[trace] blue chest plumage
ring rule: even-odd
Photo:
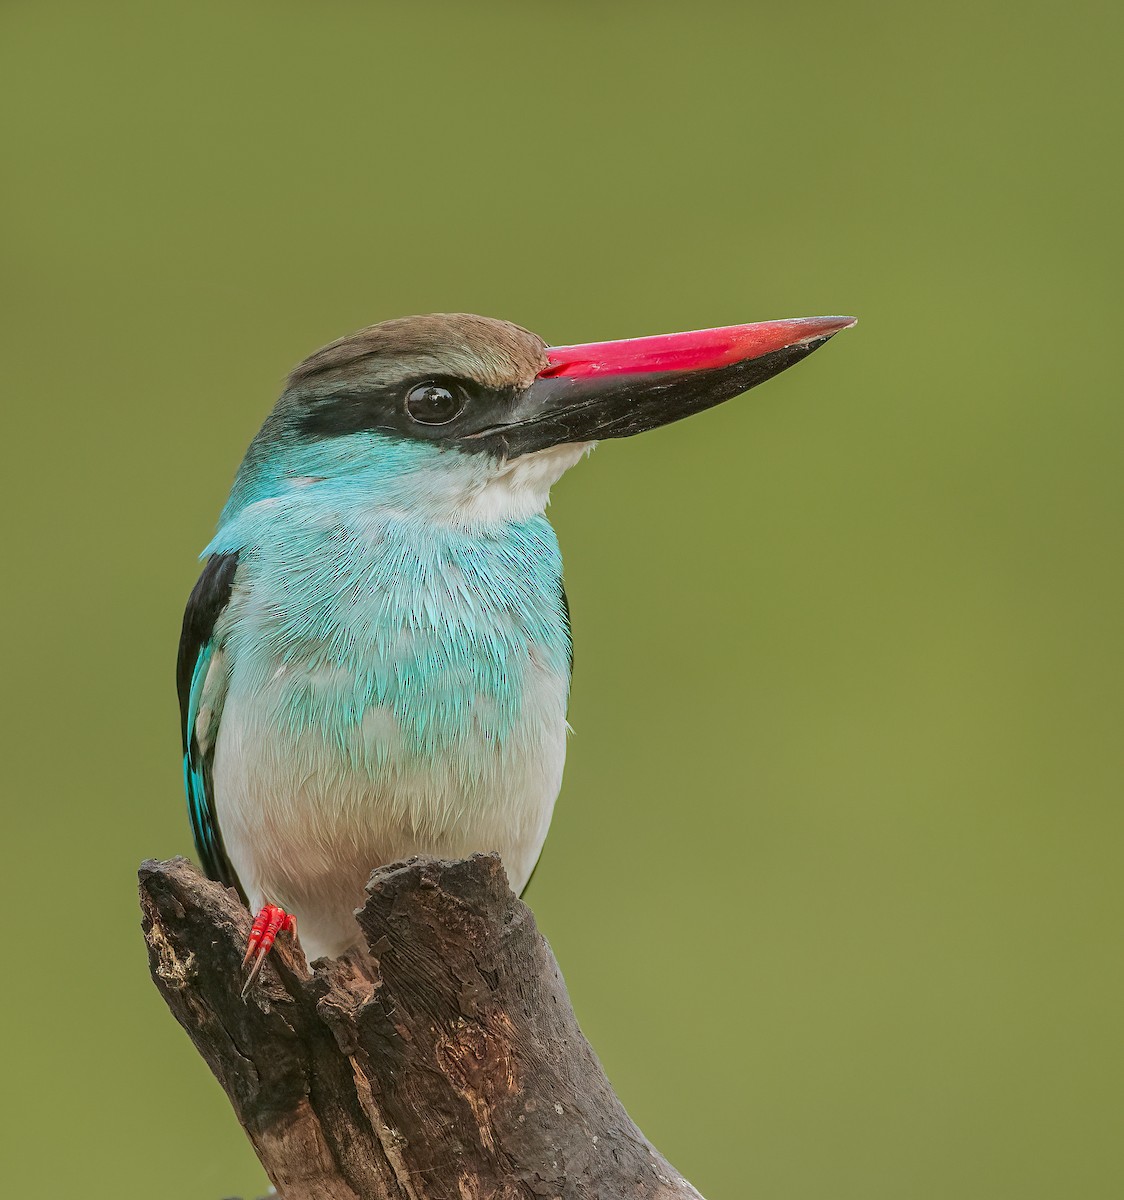
[[[400,734],[393,749],[421,760],[479,746],[479,734],[501,745],[520,719],[529,653],[561,680],[569,675],[569,629],[561,583],[561,560],[554,532],[544,517],[469,531],[343,504],[337,490],[324,483],[254,504],[225,536],[241,542],[238,583],[218,631],[242,686],[264,695],[280,670],[287,683],[273,690],[277,728],[298,733],[309,726],[326,732],[350,753],[359,744],[376,757],[388,751],[377,737],[357,743],[351,733],[373,709],[391,713]],[[222,533],[211,549],[224,549]]]

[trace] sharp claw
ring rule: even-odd
[[[265,905],[255,917],[248,939],[246,953],[243,960],[243,968],[250,967],[241,992],[242,999],[246,997],[279,933],[287,930],[295,936],[296,930],[296,919],[276,905]]]
[[[268,949],[262,948],[258,950],[257,956],[246,977],[240,993],[242,999],[246,998],[268,954]]]

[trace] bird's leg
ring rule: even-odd
[[[268,903],[258,913],[253,923],[248,939],[247,948],[243,963],[243,969],[249,968],[241,994],[245,998],[279,933],[289,932],[296,937],[296,917],[277,906]]]

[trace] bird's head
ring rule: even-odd
[[[601,439],[626,437],[681,419],[732,398],[798,362],[854,321],[851,317],[803,318],[583,345],[549,347],[540,337],[510,323],[466,314],[434,314],[384,321],[338,340],[315,352],[292,372],[286,389],[252,445],[240,475],[244,501],[292,487],[349,478],[369,488],[372,502],[462,525],[519,519],[543,511],[551,485]]]

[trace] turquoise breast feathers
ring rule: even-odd
[[[481,739],[501,747],[519,721],[529,651],[545,671],[568,682],[571,652],[568,614],[561,582],[562,564],[556,536],[545,516],[467,527],[433,518],[442,498],[402,493],[433,489],[432,448],[389,443],[378,469],[364,465],[354,450],[336,443],[295,448],[293,457],[273,455],[270,472],[255,472],[253,462],[236,485],[208,554],[239,551],[239,571],[231,602],[216,630],[228,663],[241,677],[241,688],[273,696],[277,728],[293,735],[312,727],[336,739],[341,754],[365,757],[370,768],[391,751],[422,761],[458,749],[478,751]],[[355,737],[367,717],[375,711],[394,717],[395,738],[379,738],[378,723],[368,721],[371,737]],[[284,688],[269,687],[280,669],[286,675]],[[358,465],[341,472],[340,461]]]

